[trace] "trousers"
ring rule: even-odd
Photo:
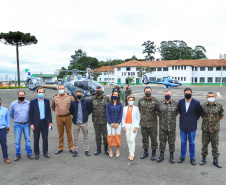
[[[0,142],[3,155],[3,158],[8,158],[7,149],[7,128],[6,127],[2,129],[0,129]]]
[[[88,151],[89,150],[88,137],[88,122],[80,124],[73,124],[73,128],[74,140],[74,150],[77,151],[78,151],[78,141],[80,130],[81,129],[83,133],[84,145],[85,151]]]
[[[187,138],[189,141],[189,145],[190,159],[194,159],[195,157],[195,139],[196,131],[191,132],[183,131],[181,129],[180,133],[181,141],[181,157],[185,158],[186,154],[187,146]]]
[[[201,151],[202,155],[203,155],[207,156],[208,154],[208,144],[211,143],[212,149],[212,153],[213,157],[219,157],[220,155],[219,150],[218,152],[219,138],[219,132],[215,133],[205,132],[207,131],[202,131],[202,147]]]
[[[151,139],[151,146],[152,150],[156,150],[158,149],[157,134],[157,127],[141,127],[141,131],[142,137],[143,147],[144,149],[148,149],[149,147],[149,136]]]
[[[125,124],[126,132],[127,143],[128,145],[130,156],[135,156],[135,141],[138,129],[134,134],[133,129],[135,128],[131,125],[133,124]]]

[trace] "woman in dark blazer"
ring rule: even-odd
[[[121,134],[121,124],[123,109],[123,105],[121,104],[119,92],[116,90],[115,89],[112,93],[111,100],[112,101],[108,103],[106,107],[107,120],[108,124],[107,125],[108,135],[112,134],[111,133],[111,131],[114,136],[115,134],[115,130],[117,134]],[[118,157],[120,156],[119,147],[120,146],[117,146],[116,155],[116,157]],[[113,154],[112,147],[109,147],[110,151],[109,152],[109,156],[112,157],[113,157]],[[114,128],[116,129],[111,129]]]

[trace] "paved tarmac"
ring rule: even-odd
[[[199,119],[196,137],[196,166],[192,166],[189,161],[189,152],[187,151],[186,160],[181,164],[176,163],[174,164],[169,163],[169,158],[168,143],[165,152],[165,160],[160,163],[150,160],[150,156],[142,160],[139,156],[143,153],[141,132],[139,131],[136,140],[136,146],[135,159],[132,163],[128,159],[128,149],[124,132],[122,132],[122,145],[120,148],[120,158],[106,156],[103,152],[103,147],[101,155],[95,156],[93,154],[96,149],[94,130],[90,115],[89,120],[89,141],[91,156],[89,157],[85,156],[84,150],[82,133],[80,133],[79,142],[79,148],[78,157],[74,158],[68,150],[66,135],[65,133],[65,141],[64,152],[58,155],[53,154],[57,150],[58,142],[58,135],[56,125],[55,113],[52,111],[54,129],[49,134],[49,153],[51,157],[48,159],[41,155],[39,160],[31,160],[27,158],[25,151],[25,144],[23,136],[22,138],[21,145],[22,159],[16,162],[14,160],[15,155],[13,121],[11,120],[10,132],[8,135],[8,153],[11,160],[11,164],[4,164],[1,153],[0,168],[0,185],[41,184],[45,185],[50,184],[56,185],[61,184],[101,184],[137,184],[180,185],[187,184],[192,185],[225,184],[226,180],[226,121],[225,117],[221,122],[220,141],[219,150],[221,154],[218,161],[222,164],[223,168],[219,169],[212,164],[213,159],[210,145],[209,148],[209,154],[207,158],[207,163],[203,166],[198,165],[201,160],[201,118]],[[222,103],[226,107],[226,87],[197,87],[193,86],[193,97],[203,103],[208,91],[213,90],[218,93],[217,101]],[[16,99],[18,90],[0,90],[0,96],[2,99],[2,106],[9,108],[10,103]],[[143,96],[143,90],[144,86],[131,86],[131,87],[136,98],[135,105],[137,105],[138,99]],[[172,99],[177,100],[183,98],[183,90],[185,85],[176,89],[171,88],[173,94]],[[179,115],[177,118],[177,133],[175,159],[176,161],[180,156],[180,140],[178,122]],[[152,86],[154,96],[161,100],[163,96],[163,86]],[[30,100],[36,98],[36,94],[26,89],[26,99]],[[52,96],[58,91],[50,90],[46,90],[45,98],[52,100]],[[105,92],[108,96],[111,94],[112,87],[105,86]],[[33,148],[33,133],[31,132],[32,150]],[[42,145],[40,138],[40,149]],[[159,151],[157,151],[157,158],[159,155]],[[148,152],[151,153],[151,148]]]

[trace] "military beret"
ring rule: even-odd
[[[96,89],[102,89],[102,87],[101,86],[97,86]]]

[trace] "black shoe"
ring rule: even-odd
[[[169,158],[170,163],[173,163],[171,164],[175,163],[174,156],[173,157],[173,152],[170,152],[170,160]]]
[[[181,157],[180,158],[180,159],[176,162],[181,163],[186,159],[182,157]]]
[[[42,155],[44,155],[44,157],[49,158],[50,158],[50,155],[47,153]]]
[[[190,163],[193,165],[196,165],[196,163],[195,159],[190,159]]]
[[[55,153],[56,155],[62,153],[64,151],[62,150],[57,150]]]
[[[16,161],[17,161],[21,159],[21,156],[20,155],[16,155],[15,159],[13,160]]]
[[[156,160],[156,150],[152,150],[152,155],[151,160],[154,161]]]
[[[90,152],[89,151],[85,151],[86,156],[90,156]]]
[[[99,155],[101,152],[101,146],[97,146],[97,150],[95,151],[94,155]]]
[[[34,156],[31,154],[26,156],[30,159],[34,159]]]
[[[38,160],[39,159],[39,155],[35,155],[35,160]]]
[[[73,155],[71,156],[76,157],[77,157],[77,151],[74,151]]]
[[[144,152],[142,156],[139,157],[142,159],[146,159],[144,158],[148,157],[148,149],[144,149]]]
[[[200,163],[201,167],[202,166],[206,163],[206,159],[207,159],[205,155],[202,156],[202,161]]]
[[[104,147],[105,153],[107,155],[109,155],[108,146],[109,145],[105,145],[105,149]]]
[[[219,164],[218,159],[218,157],[214,157],[213,164],[214,165],[219,168],[222,168],[222,166],[223,165]]]
[[[164,151],[162,151],[161,150],[160,155],[157,161],[159,163],[163,161],[164,159]]]
[[[74,150],[69,150],[70,153],[74,154]]]

